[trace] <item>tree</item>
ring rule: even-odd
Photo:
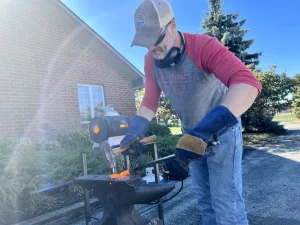
[[[244,36],[248,31],[248,29],[243,30],[242,27],[245,23],[246,19],[239,22],[236,21],[240,13],[230,14],[224,15],[222,9],[222,4],[221,0],[208,0],[210,9],[210,12],[206,13],[207,17],[203,21],[201,25],[205,32],[205,34],[215,37],[225,45],[232,52],[247,65],[251,65],[255,66],[259,64],[259,58],[262,54],[261,52],[250,54],[246,50],[253,44],[254,40],[244,40]]]
[[[276,66],[271,66],[267,72],[262,72],[259,70],[254,71],[255,76],[256,75],[263,87],[262,93],[254,104],[252,110],[255,110],[259,114],[263,113],[266,115],[273,117],[275,114],[280,112],[291,106],[292,100],[287,96],[295,91],[296,86],[295,79],[288,77],[285,72],[281,74],[276,73]]]
[[[245,131],[248,132],[256,131],[263,132],[270,132],[281,133],[285,131],[282,126],[278,125],[278,123],[272,121],[273,116],[277,113],[291,106],[291,99],[288,97],[290,93],[294,93],[296,86],[295,79],[289,77],[284,73],[280,74],[276,73],[276,66],[272,66],[266,73],[262,71],[257,69],[252,71],[254,75],[258,78],[263,87],[260,95],[251,107],[247,112],[243,114],[242,118]]]
[[[248,111],[242,115],[243,127],[246,132],[258,131],[259,132],[273,132],[280,133],[285,131],[284,128],[277,123],[272,121],[272,119],[276,112],[279,112],[292,104],[288,98],[288,94],[293,93],[295,87],[294,84],[294,80],[290,78],[284,73],[280,75],[276,73],[276,66],[272,66],[269,71],[265,72],[255,68],[259,63],[259,57],[263,54],[260,52],[250,54],[246,51],[252,45],[254,40],[244,40],[245,34],[249,31],[241,28],[246,23],[246,19],[241,21],[237,21],[239,13],[223,15],[222,4],[224,3],[220,0],[208,0],[210,9],[210,12],[206,13],[207,17],[202,21],[202,27],[206,34],[217,38],[221,42],[253,71],[253,73],[259,80],[263,87],[262,92]]]
[[[178,117],[176,112],[170,102],[163,93],[162,93],[160,97],[160,104],[156,114],[156,118],[163,121],[167,126],[169,121],[170,120],[178,120]],[[145,93],[145,89],[143,88],[135,91],[136,106],[137,110],[139,109]]]
[[[143,99],[143,97],[145,93],[145,88],[139,88],[141,89],[137,89],[134,94],[135,94],[135,98],[136,108],[138,111],[139,109]]]
[[[160,107],[159,107],[156,115],[158,119],[162,120],[167,126],[169,121],[170,120],[178,119],[178,116],[175,110],[168,99],[166,97],[164,94],[165,93],[162,93],[160,99]]]
[[[300,74],[296,74],[295,76],[296,86],[297,87],[295,93],[293,94],[292,103],[292,107],[293,113],[294,113],[296,117],[300,119]]]

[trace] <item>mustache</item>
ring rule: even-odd
[[[155,53],[159,51],[163,52],[164,51],[163,48],[158,47],[156,48],[150,52]]]

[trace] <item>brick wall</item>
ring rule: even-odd
[[[131,115],[135,113],[134,91],[128,81],[111,67],[107,65],[73,38],[62,30],[59,25],[49,20],[28,0],[2,0],[0,6],[0,91],[0,135],[17,136],[27,136],[42,135],[47,126],[52,133],[58,133],[80,122],[77,89],[77,84],[100,85],[104,87],[105,104],[111,106],[124,115]]]

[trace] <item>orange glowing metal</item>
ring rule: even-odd
[[[95,134],[99,133],[100,129],[98,125],[94,126],[93,129],[94,133],[97,133]]]
[[[130,174],[129,170],[125,170],[127,171],[124,171],[118,174],[114,174],[110,175],[110,178],[120,178],[124,177],[128,175],[130,175]]]
[[[128,124],[120,124],[120,128],[124,128],[128,127]]]

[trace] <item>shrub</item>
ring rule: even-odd
[[[130,155],[130,164],[131,174],[139,175],[144,176],[146,175],[144,166],[149,162],[153,160],[153,157],[150,155],[149,154],[146,149],[141,150],[143,151]],[[135,169],[138,168],[140,169]]]
[[[16,143],[17,143],[15,139],[10,138],[0,137],[0,177],[3,172],[6,165],[10,158],[11,153],[12,155],[13,149],[14,147]]]
[[[39,175],[40,171],[38,170],[39,166],[39,158],[37,155],[36,146],[34,142],[29,139],[23,139],[16,140],[1,138],[0,145],[6,147],[0,151],[3,155],[4,160],[2,159],[0,163],[1,170],[0,175],[0,213],[6,216],[1,218],[3,219],[3,224],[7,224],[5,221],[9,219],[16,218],[17,214],[20,218],[22,215],[26,215],[27,200],[31,191],[37,190],[37,185],[36,180]]]
[[[182,135],[170,135],[168,136],[158,136],[157,141],[158,157],[163,157],[174,154],[176,145],[181,136]],[[143,148],[143,153],[146,154],[150,155],[153,159],[154,157],[154,151],[152,143],[151,145],[148,145]]]
[[[151,122],[149,127],[145,134],[145,136],[149,136],[153,135],[160,136],[166,136],[171,135],[171,133],[170,129],[166,126],[160,125],[154,122]]]
[[[159,137],[158,138],[157,145],[158,149],[159,157],[164,157],[175,153],[175,151],[176,145],[181,136],[182,135],[169,135],[171,136]]]
[[[0,140],[0,152],[1,156],[0,161],[0,213],[1,217],[0,224],[9,224],[16,223],[18,219],[28,219],[32,213],[44,213],[48,210],[56,209],[57,205],[52,203],[57,200],[53,197],[49,196],[45,197],[31,197],[33,192],[49,187],[62,184],[71,181],[82,174],[80,155],[81,148],[90,146],[88,133],[82,130],[74,131],[61,135],[61,142],[55,141],[33,141],[29,139],[9,139],[2,137]],[[109,174],[111,170],[107,169],[99,152],[87,152],[87,158],[88,174]],[[121,157],[117,157],[118,166],[120,166],[123,159]],[[84,140],[81,144],[79,140]],[[73,190],[70,187],[70,192]],[[63,143],[64,147],[60,144]]]
[[[48,141],[50,140],[35,141],[28,139],[14,139],[0,138],[0,145],[0,215],[6,215],[0,222],[11,224],[12,218],[16,219],[28,219],[30,215],[44,213],[55,209],[59,204],[61,207],[61,201],[48,194],[36,196],[32,195],[32,193],[45,188],[66,183],[81,175],[82,171],[80,157],[81,150],[90,150],[93,144],[91,140],[87,129],[77,127],[60,135],[57,141]],[[174,148],[179,137],[171,135],[170,128],[152,123],[148,131],[148,135],[158,135],[158,142],[159,158],[174,153]],[[104,164],[103,158],[99,152],[87,152],[87,160],[88,174],[110,174],[111,172]],[[145,149],[135,156],[131,156],[132,167],[136,167],[144,165],[153,159],[153,145],[149,145]],[[82,194],[82,188],[72,184],[67,190],[73,197],[80,197]],[[124,171],[124,160],[122,155],[116,157],[117,168],[117,172]],[[144,169],[137,174],[145,175]],[[11,220],[10,222],[4,222],[4,220]]]
[[[16,139],[3,137],[0,137],[0,157],[1,155],[0,159],[2,156],[6,156],[6,155],[11,153],[14,145],[16,144]]]
[[[243,124],[246,133],[257,132],[275,133],[280,134],[285,132],[286,130],[283,125],[281,125],[277,122],[276,121],[272,121],[272,118],[268,116],[263,115],[251,116],[244,115],[243,118]]]
[[[159,158],[171,155],[175,153],[175,148],[178,141],[181,136],[182,135],[170,135],[168,136],[158,136],[157,142],[158,156]],[[154,159],[154,148],[152,144],[144,146],[142,150],[131,155],[130,156],[130,161],[131,163],[130,168],[134,168],[141,167],[145,166],[146,164]],[[145,175],[145,168],[141,168],[135,171],[132,171],[132,174],[137,174],[143,176]]]
[[[61,144],[57,141],[41,140],[43,141],[37,141],[36,144],[38,150],[41,151],[53,151],[62,149],[62,148]]]
[[[58,205],[59,203],[57,198],[48,194],[41,194],[39,195],[31,195],[30,199],[31,203],[29,209],[30,213],[35,214],[41,214],[45,212],[45,211],[49,211],[53,210],[53,206]]]
[[[92,148],[93,144],[93,143],[90,137],[89,132],[87,128],[82,128],[81,126],[77,126],[73,128],[58,136],[58,141],[63,148],[68,149],[82,149],[89,150]]]

